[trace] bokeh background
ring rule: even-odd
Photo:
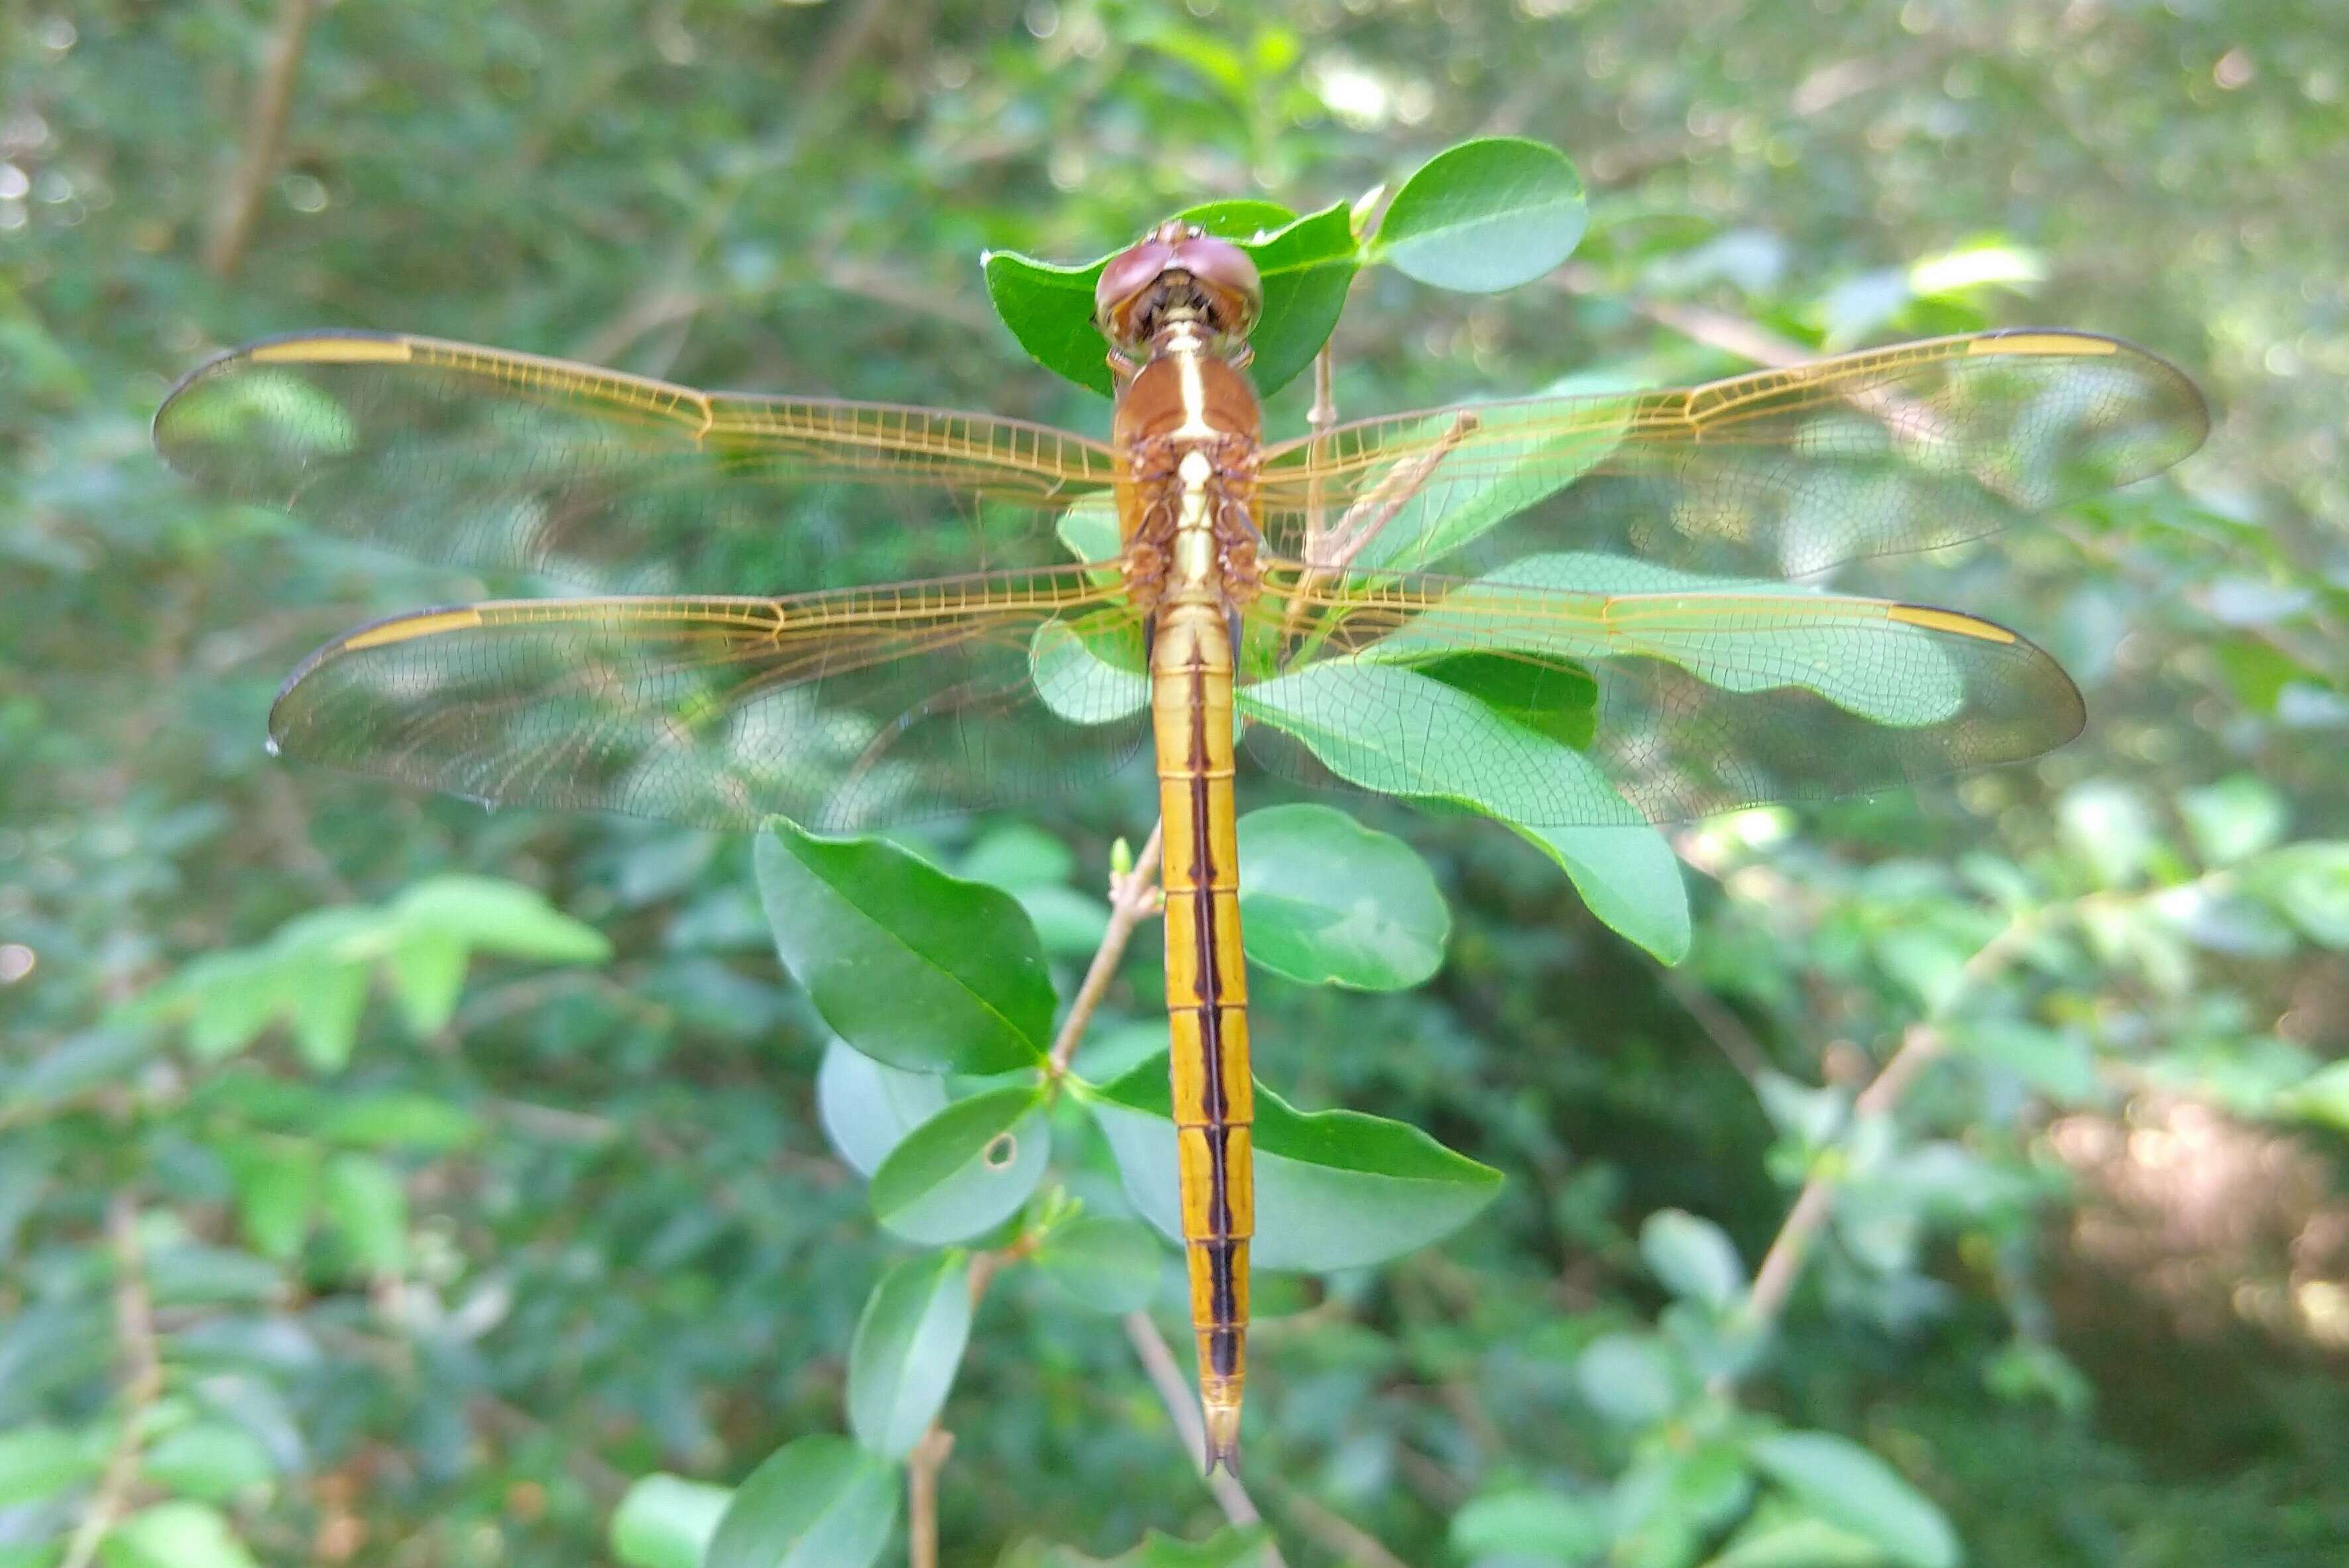
[[[1724,1563],[1743,1510],[1672,1460],[1702,1439],[1611,1383],[1591,1344],[1651,1330],[1668,1297],[1636,1240],[1661,1209],[1708,1217],[1755,1264],[1786,1216],[1806,1136],[1917,1027],[1948,1035],[1795,1285],[1768,1357],[1726,1405],[1861,1442],[1949,1515],[1974,1563],[2140,1567],[2338,1563],[2349,1534],[2349,479],[2348,53],[2330,0],[1955,0],[1054,3],[7,3],[0,39],[0,1564],[570,1564],[614,1558],[612,1510],[650,1472],[730,1485],[787,1437],[841,1429],[842,1354],[887,1244],[813,1113],[822,1028],[774,961],[740,841],[636,822],[480,810],[272,761],[258,743],[275,684],[309,646],[363,618],[479,590],[193,494],[149,453],[146,423],[172,378],[218,346],[301,325],[407,327],[732,387],[968,405],[1102,429],[1106,407],[1025,362],[987,306],[977,259],[989,246],[1081,260],[1199,198],[1259,193],[1303,209],[1359,194],[1466,134],[1516,132],[1565,148],[1592,191],[1591,233],[1554,279],[1488,300],[1365,273],[1338,335],[1340,407],[1364,414],[1588,374],[1665,383],[1910,335],[2036,322],[2114,332],[2177,359],[2211,395],[2213,438],[2182,470],[1948,565],[1937,597],[2015,624],[2064,656],[2093,706],[2088,735],[2040,763],[1916,792],[1676,830],[1696,917],[1692,956],[1669,972],[1590,919],[1549,862],[1495,827],[1360,806],[1434,863],[1456,922],[1448,965],[1423,989],[1378,998],[1263,983],[1263,1078],[1296,1100],[1406,1119],[1507,1172],[1506,1195],[1460,1236],[1370,1275],[1266,1284],[1247,1479],[1288,1563]],[[1045,1562],[1041,1542],[1112,1557],[1153,1528],[1199,1540],[1221,1525],[1119,1329],[1015,1275],[989,1295],[947,1419],[959,1439],[941,1481],[946,1563]],[[320,909],[377,930],[395,972],[347,1030],[254,1029],[274,933]],[[1147,830],[1123,794],[1041,817],[930,830],[950,852],[1008,830],[1057,841],[1071,899],[1098,901],[1112,836]],[[470,947],[411,940],[456,872],[543,893]],[[119,1322],[125,1256],[147,1275],[152,1333]]]

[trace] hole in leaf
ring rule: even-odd
[[[981,1154],[982,1162],[989,1171],[1001,1171],[1011,1165],[1018,1155],[1018,1140],[1013,1133],[1008,1131],[998,1135],[986,1146]]]

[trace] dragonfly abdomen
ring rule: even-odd
[[[1239,907],[1233,783],[1232,660],[1224,610],[1213,603],[1185,600],[1164,607],[1153,647],[1153,681],[1164,844],[1164,882],[1173,1117],[1177,1129],[1179,1189],[1209,1462],[1235,1468],[1246,1361],[1249,1239],[1253,1236],[1252,1100]]]

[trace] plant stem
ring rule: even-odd
[[[1056,1080],[1064,1076],[1085,1027],[1113,976],[1136,924],[1157,908],[1156,873],[1162,845],[1163,822],[1153,830],[1131,872],[1121,877],[1113,875],[1110,891],[1112,909],[1110,923],[1050,1051],[1050,1074]]]
[[[138,1212],[131,1195],[127,1191],[116,1192],[108,1210],[108,1228],[116,1264],[115,1303],[119,1346],[128,1369],[121,1429],[109,1455],[98,1486],[61,1561],[60,1568],[89,1568],[102,1542],[124,1511],[139,1474],[142,1428],[147,1412],[162,1397],[163,1377],[143,1258],[137,1233]]]
[[[937,1526],[937,1487],[939,1471],[953,1449],[955,1439],[951,1432],[934,1423],[906,1457],[909,1527],[908,1568],[936,1568],[938,1558]]]
[[[1146,1312],[1136,1310],[1123,1316],[1125,1332],[1179,1435],[1185,1451],[1195,1460],[1205,1452],[1205,1435],[1195,1393],[1185,1378],[1169,1346]],[[1261,1515],[1242,1482],[1227,1470],[1219,1470],[1205,1477],[1207,1487],[1226,1520],[1236,1527],[1246,1528],[1261,1523]],[[1287,1568],[1277,1546],[1268,1542],[1263,1562],[1270,1568]]]
[[[283,0],[262,77],[252,98],[242,157],[222,204],[217,211],[205,250],[204,263],[216,275],[226,279],[236,273],[245,256],[264,192],[281,158],[293,93],[316,7],[314,0]]]

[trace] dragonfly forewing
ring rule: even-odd
[[[1808,576],[1848,561],[1927,550],[1989,536],[2043,511],[2153,474],[2191,452],[2208,432],[2208,412],[2193,383],[2164,360],[2113,338],[2041,330],[1989,333],[1909,344],[1671,391],[1525,399],[1362,421],[1269,449],[1260,495],[1268,551],[1308,564],[1475,573],[1538,550],[1620,552],[1712,575],[1778,579]]]
[[[171,464],[223,496],[287,510],[326,532],[477,572],[525,573],[608,593],[789,591],[1055,563],[1048,520],[1063,504],[1112,484],[1115,464],[1107,447],[1073,434],[1010,419],[893,405],[719,394],[569,362],[422,337],[336,332],[259,343],[213,360],[188,376],[157,413],[156,443]]]

